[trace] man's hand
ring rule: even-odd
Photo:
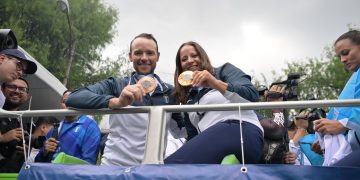
[[[23,153],[24,150],[24,147],[22,146],[16,146],[16,154],[23,155],[24,155],[24,151]],[[26,152],[28,152],[29,148],[28,149],[28,145],[25,145]]]
[[[335,120],[330,120],[323,118],[322,119],[316,120],[314,121],[315,129],[315,130],[324,134],[330,134],[334,135],[342,133],[346,131],[348,129],[345,127],[339,122]]]
[[[270,102],[283,101],[283,94],[285,91],[285,85],[284,87],[276,85],[275,85],[271,86],[271,87],[269,91],[265,91],[264,94],[264,98],[265,96],[266,101]],[[272,98],[269,94],[271,93],[276,93],[280,95],[281,95],[281,96],[277,98]],[[283,109],[272,109],[272,112],[275,113],[283,112]]]
[[[15,140],[19,142],[22,138],[21,139],[22,135],[22,131],[21,128],[16,128],[14,129],[13,129],[3,134],[1,134],[0,138],[0,142],[5,142],[3,143],[9,142],[13,140]]]
[[[140,84],[135,84],[133,85],[129,85],[124,88],[118,98],[114,98],[110,99],[108,107],[111,109],[123,107],[130,105],[135,101],[142,101],[143,96],[147,95],[146,94],[143,88]]]
[[[59,143],[59,141],[53,138],[50,138],[46,141],[44,151],[44,156],[48,156],[46,155],[50,152],[55,152]]]
[[[271,87],[269,91],[265,91],[264,95],[266,99],[266,101],[272,102],[275,101],[283,101],[283,96],[282,96],[278,98],[273,98],[269,97],[269,93],[279,93],[283,95],[283,94],[285,91],[285,86],[281,87],[283,86],[274,85],[272,86]]]
[[[294,122],[297,128],[302,129],[307,129],[309,125],[309,123],[307,119],[307,118],[309,114],[309,112],[307,111],[303,111],[295,118]]]

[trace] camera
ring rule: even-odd
[[[16,49],[17,47],[17,42],[16,37],[12,30],[10,29],[0,29],[0,51],[4,50],[5,49]]]
[[[324,109],[320,108],[314,108],[310,110],[309,109],[309,113],[308,115],[304,117],[305,116],[296,116],[297,119],[304,119],[310,121],[312,121],[326,117],[326,113]],[[306,109],[302,109],[302,110],[299,111],[301,112],[305,110]]]
[[[43,145],[46,139],[46,137],[44,136],[39,136],[38,138],[34,138],[32,135],[31,140],[31,146],[36,149],[40,149]],[[28,132],[26,131],[24,131],[24,139],[27,146],[29,143],[30,136]],[[22,141],[20,141],[19,143],[18,141],[18,146],[22,146]]]
[[[297,100],[297,94],[296,87],[297,87],[299,83],[300,75],[299,73],[291,73],[289,74],[288,75],[287,80],[279,82],[275,82],[270,85],[270,87],[274,85],[285,85],[285,91],[283,94],[276,92],[272,92],[270,91],[266,97],[273,98],[273,99],[283,97],[285,101],[286,100]],[[262,95],[263,95],[266,90],[269,90],[264,86],[260,86],[258,89],[259,94]]]
[[[310,112],[308,116],[309,126],[308,124],[307,132],[311,134],[314,134],[315,132],[314,125],[314,121],[318,119],[320,119],[326,117],[326,113],[324,109],[320,108],[313,108]]]
[[[260,96],[264,96],[266,90],[267,92],[268,88],[266,86],[262,85],[260,85],[257,89]]]
[[[326,117],[326,111],[324,109],[320,108],[314,108],[310,110],[309,109],[309,113],[306,117],[302,116],[296,116],[295,118],[299,119],[303,119],[308,120],[309,124],[308,125],[307,132],[310,134],[314,134],[315,132],[314,125],[314,121],[322,118]],[[305,110],[303,109],[299,111],[301,112]]]
[[[313,108],[310,112],[308,116],[308,120],[311,121],[312,121],[326,117],[326,113],[325,110],[324,110],[320,108]]]

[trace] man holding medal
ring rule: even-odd
[[[174,100],[170,97],[174,88],[169,84],[163,82],[158,75],[154,74],[155,68],[160,56],[156,39],[151,34],[143,33],[134,38],[130,44],[129,58],[132,63],[135,70],[132,74],[127,77],[121,78],[115,78],[111,77],[92,85],[78,89],[72,93],[66,102],[67,106],[77,108],[91,109],[108,108],[113,109],[130,106],[140,106],[165,105],[174,104]],[[106,165],[114,165],[131,166],[140,164],[144,156],[146,133],[148,122],[148,113],[135,113],[133,114],[122,114],[110,115],[110,132],[107,139],[101,164]],[[170,126],[178,127],[177,121],[171,121]],[[173,114],[173,119],[181,119],[181,117],[176,117]]]

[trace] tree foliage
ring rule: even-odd
[[[293,73],[298,73],[301,75],[300,82],[297,87],[298,99],[301,100],[305,100],[316,99],[320,100],[327,99],[335,99],[339,94],[343,88],[350,77],[351,76],[351,72],[345,69],[343,65],[340,61],[335,55],[333,48],[325,47],[324,49],[323,56],[319,58],[307,58],[297,61],[287,62],[286,68],[282,69],[282,75],[277,74],[273,71],[273,79],[271,83],[286,80],[288,74]],[[264,75],[262,81],[254,79],[255,86],[260,87],[261,82],[269,82]]]
[[[308,58],[304,61],[294,62],[287,64],[287,69],[282,70],[286,74],[296,72],[300,73],[303,77],[303,81],[299,83],[298,89],[299,99],[305,100],[312,99],[332,99],[336,98],[343,88],[352,73],[345,69],[343,65],[337,57],[335,56],[333,48],[326,47],[325,50],[325,56],[320,58]]]
[[[323,54],[326,54],[320,58],[306,58],[299,61],[295,61],[287,63],[287,67],[282,70],[283,75],[279,75],[273,72],[273,80],[270,84],[273,82],[278,82],[286,80],[288,74],[293,73],[299,73],[301,76],[300,81],[296,89],[297,91],[299,101],[300,100],[308,100],[315,99],[319,100],[330,99],[336,99],[350,77],[351,76],[351,72],[345,69],[343,65],[340,61],[335,55],[333,48],[326,47]],[[261,83],[259,82],[267,82],[266,76],[263,76],[263,81],[254,78],[255,86],[260,87]],[[266,118],[267,117],[272,117],[272,113],[271,110],[261,110],[260,112],[264,114]],[[294,110],[288,110],[290,118],[299,113]]]
[[[2,16],[0,20],[1,28],[8,28],[14,31],[18,40],[18,44],[22,47],[40,62],[45,67],[60,80],[64,79],[65,69],[69,58],[67,54],[69,46],[69,28],[66,14],[57,7],[55,0],[31,0],[27,1],[19,0],[2,0],[0,4],[0,11]],[[73,42],[75,49],[73,62],[71,67],[70,76],[67,87],[71,89],[77,88],[86,84],[93,83],[102,78],[114,75],[120,75],[120,71],[125,67],[129,67],[129,63],[123,54],[113,59],[105,59],[100,55],[103,49],[112,39],[115,34],[114,28],[117,21],[117,11],[111,7],[107,7],[98,0],[69,0],[70,8],[70,12],[69,16],[72,24]]]

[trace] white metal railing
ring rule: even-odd
[[[323,100],[301,101],[268,102],[245,103],[223,104],[201,105],[178,105],[156,106],[143,106],[139,107],[123,108],[115,110],[104,109],[96,110],[82,109],[60,110],[44,110],[22,111],[10,111],[0,110],[0,117],[16,117],[20,116],[25,117],[54,116],[74,115],[85,114],[91,115],[94,114],[118,114],[141,113],[149,113],[149,122],[147,131],[145,153],[142,164],[163,164],[163,159],[164,145],[166,130],[166,118],[165,114],[169,112],[182,112],[205,111],[238,111],[240,106],[241,110],[262,109],[285,108],[283,109],[304,108],[331,107],[360,106],[360,99],[352,99],[350,100]]]

